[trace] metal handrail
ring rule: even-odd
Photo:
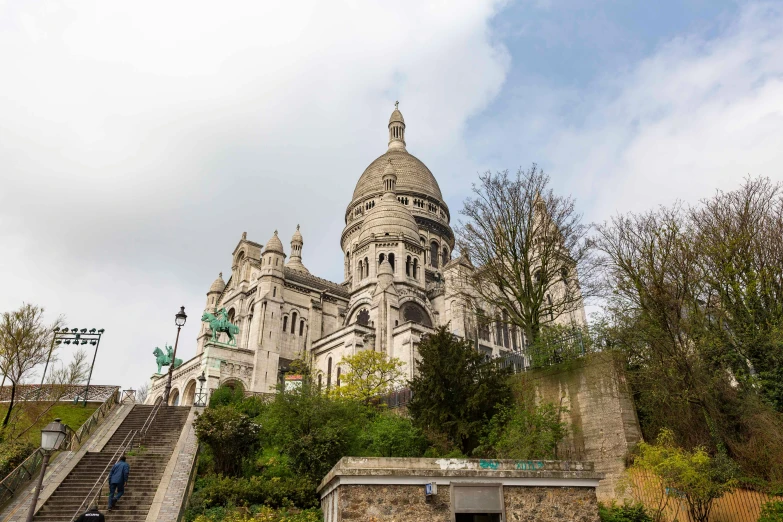
[[[113,466],[117,459],[117,455],[123,455],[132,446],[134,439],[138,434],[140,430],[133,430],[126,435],[123,441],[112,456],[99,477],[71,519],[73,521],[82,513],[86,505],[90,505],[100,494],[104,484],[108,479],[107,471]]]
[[[139,431],[140,435],[140,439],[142,442],[145,436],[147,432],[155,418],[160,408],[163,403],[162,397],[158,397],[155,402],[154,408],[153,408],[141,429]]]
[[[66,445],[71,451],[75,451],[81,444],[86,435],[89,436],[95,426],[97,426],[101,419],[107,415],[114,405],[118,404],[118,399],[120,387],[116,387],[115,391],[101,405],[82,425],[78,430],[72,432],[70,439]]]
[[[29,479],[33,478],[40,467],[43,460],[44,450],[39,448],[32,453],[10,473],[0,481],[0,503],[11,497],[18,489],[20,485],[26,483]]]

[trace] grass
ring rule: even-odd
[[[47,412],[21,437],[20,441],[27,441],[37,446],[40,444],[41,436],[40,430],[56,418],[60,418],[62,422],[76,432],[98,407],[98,403],[89,403],[84,407],[80,404],[62,403],[54,406]],[[15,433],[25,429],[50,403],[27,402],[14,405],[14,411],[18,407],[23,409],[15,424]],[[5,416],[7,409],[7,404],[1,404],[0,409],[0,424]]]

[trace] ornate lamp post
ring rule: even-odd
[[[181,327],[185,324],[187,317],[183,305],[180,310],[175,316],[175,323],[178,328],[171,362],[169,366],[167,383],[165,389],[163,402],[168,406],[170,391],[171,391],[173,374],[176,358],[176,354]]]
[[[200,385],[199,391],[196,398],[195,406],[202,407],[206,406],[206,397],[204,391],[204,385],[207,379],[203,370],[202,373],[198,378]]]
[[[43,450],[43,460],[40,474],[38,479],[38,483],[34,491],[27,517],[27,522],[32,522],[45,473],[49,460],[52,451],[58,449],[66,437],[67,431],[67,426],[61,423],[61,419],[57,418],[41,430],[42,440],[41,447]]]

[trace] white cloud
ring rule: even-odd
[[[66,313],[73,325],[107,328],[96,368],[98,382],[137,386],[152,370],[152,348],[174,338],[173,315],[183,303],[191,314],[180,347],[184,359],[194,355],[196,329],[206,290],[220,269],[227,273],[231,252],[242,231],[263,244],[277,227],[285,241],[299,221],[305,238],[304,261],[313,273],[339,280],[342,274],[339,240],[343,213],[362,169],[385,150],[387,118],[397,98],[409,124],[409,148],[424,157],[456,156],[465,119],[481,110],[500,89],[509,63],[505,50],[491,41],[488,22],[499,7],[496,1],[311,2],[116,2],[0,2],[0,239],[5,248],[0,260],[0,311],[15,308],[23,300],[45,305],[53,314]]]
[[[732,189],[748,174],[783,179],[783,34],[783,7],[779,4],[753,4],[744,8],[740,17],[709,39],[697,33],[666,42],[652,55],[628,71],[592,86],[592,94],[583,97],[580,108],[584,110],[582,124],[569,126],[560,118],[550,127],[549,142],[543,149],[547,167],[552,175],[567,179],[573,192],[589,209],[590,219],[603,220],[618,211],[639,211],[680,199],[690,202],[712,195],[717,188]]]

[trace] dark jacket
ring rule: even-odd
[[[118,461],[111,469],[109,473],[109,483],[114,484],[123,484],[127,482],[129,473],[129,466],[126,462],[122,461]]]
[[[97,508],[94,508],[89,510],[80,516],[75,522],[105,522],[105,516],[98,511]]]

